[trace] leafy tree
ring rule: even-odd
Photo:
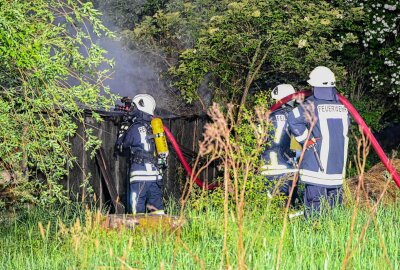
[[[0,170],[4,170],[12,174],[13,180],[1,183],[0,192],[14,198],[14,200],[31,200],[43,203],[66,199],[59,182],[73,164],[74,158],[71,154],[69,138],[75,135],[78,121],[83,122],[83,108],[98,109],[113,104],[113,96],[108,95],[110,91],[102,86],[102,82],[109,72],[109,69],[98,69],[101,64],[109,65],[112,63],[104,57],[105,51],[91,42],[95,35],[109,34],[98,18],[99,12],[95,10],[90,2],[47,0],[28,1],[8,0],[0,0]],[[97,147],[100,142],[91,135],[91,130],[86,128],[85,149]],[[5,196],[0,196],[4,206]]]
[[[343,31],[360,19],[361,10],[343,5],[334,5],[327,1],[256,1],[252,0],[240,1],[213,1],[213,9],[208,9],[207,0],[198,0],[188,4],[181,1],[171,1],[165,10],[160,11],[152,17],[147,17],[134,31],[136,37],[146,41],[151,45],[159,45],[179,53],[179,63],[170,67],[170,72],[175,78],[175,86],[180,90],[187,102],[201,101],[201,96],[198,91],[201,85],[206,82],[213,91],[215,101],[225,102],[229,101],[244,104],[249,92],[261,90],[281,82],[300,84],[315,65],[326,65],[335,70],[339,80],[345,75],[345,68],[333,56],[334,52],[340,51],[345,44],[357,42],[356,36],[350,35],[340,36],[336,34]],[[196,17],[189,11],[201,9]],[[206,3],[205,8],[208,12],[202,9],[204,1]],[[186,41],[190,39],[194,40],[191,45]],[[182,38],[189,35],[191,38]]]
[[[252,93],[271,88],[278,83],[287,82],[302,87],[311,69],[318,65],[327,65],[334,70],[338,78],[340,91],[348,94],[351,100],[356,104],[375,130],[382,128],[380,118],[389,110],[396,111],[398,100],[398,55],[399,7],[395,0],[387,1],[353,0],[327,1],[219,1],[199,0],[188,2],[177,0],[172,0],[151,16],[144,17],[143,21],[133,29],[133,40],[140,40],[142,49],[143,44],[163,57],[174,78],[174,86],[178,88],[187,102],[192,103],[198,101],[202,102],[203,90],[208,87],[214,96],[214,101],[243,103],[248,92]],[[385,103],[377,102],[376,97],[385,98]],[[260,66],[259,70],[254,68]]]

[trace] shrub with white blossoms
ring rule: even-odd
[[[368,51],[371,58],[370,61],[369,71],[371,84],[372,87],[380,92],[386,88],[388,95],[397,99],[396,104],[400,105],[399,99],[400,97],[400,41],[399,37],[400,25],[400,2],[397,0],[359,0],[360,5],[366,14],[366,26],[364,31],[363,44],[364,48]]]

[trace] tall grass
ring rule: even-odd
[[[224,213],[219,210],[208,209],[207,214],[201,211],[185,210],[188,221],[179,234],[160,229],[149,231],[137,229],[133,230],[106,231],[100,228],[99,224],[93,223],[93,217],[80,211],[77,223],[68,210],[57,220],[51,210],[37,209],[9,224],[2,224],[0,231],[1,240],[0,253],[0,269],[7,269],[216,269],[225,268],[222,264],[224,233],[223,227]],[[352,208],[342,207],[325,214],[317,221],[309,221],[299,218],[288,222],[282,250],[280,265],[281,269],[340,269],[344,257],[351,230]],[[347,269],[399,269],[400,261],[399,247],[400,243],[400,232],[397,231],[399,204],[386,208],[377,209],[377,227],[369,228],[361,244],[353,250],[353,256],[347,265]],[[248,269],[271,269],[275,267],[283,220],[270,216],[260,208],[246,214],[243,221],[243,235],[246,259]],[[237,249],[238,231],[236,216],[232,211],[228,219],[228,225],[227,248],[230,254],[230,264],[233,269],[238,267]],[[369,216],[369,211],[360,209],[354,224],[353,234],[360,234]],[[392,265],[388,265],[378,236],[378,230],[384,241]]]

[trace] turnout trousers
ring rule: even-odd
[[[322,208],[325,203],[328,208],[332,208],[339,205],[342,205],[343,198],[342,193],[342,187],[326,187],[306,184],[304,194],[305,214],[306,218],[307,218],[313,215],[321,213]]]
[[[162,188],[162,181],[134,181],[130,183],[130,193],[129,200],[131,207],[133,213],[146,213],[146,205],[151,205],[149,206],[156,209],[153,210],[164,210]]]

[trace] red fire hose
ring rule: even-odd
[[[176,140],[170,131],[166,126],[164,126],[164,130],[167,138],[168,138],[174,149],[178,157],[187,173],[190,177],[194,177],[192,169],[186,160]],[[200,187],[205,189],[206,190],[211,190],[215,189],[218,185],[219,184],[209,184],[211,185],[206,184],[197,177],[195,177],[194,180],[196,184]]]
[[[400,177],[390,160],[386,155],[376,139],[368,127],[363,119],[357,111],[349,101],[343,96],[339,94],[338,94],[340,102],[347,108],[353,117],[353,118],[356,122],[362,128],[363,132],[370,142],[382,162],[392,177],[397,186],[400,188]]]
[[[276,103],[270,107],[270,112],[273,112],[280,108],[281,106],[294,99],[300,98],[304,98],[309,96],[313,93],[310,91],[300,91],[293,94],[287,96],[283,98]]]
[[[351,103],[342,95],[338,94],[339,99],[342,104],[346,107],[356,122],[361,127],[364,134],[368,139],[382,162],[392,177],[397,186],[400,188],[400,177],[381,147],[367,125],[363,119]],[[301,91],[296,93],[295,93],[284,98],[280,100],[270,108],[271,113],[272,112],[280,108],[284,104],[288,102],[297,97],[304,97],[312,95],[311,91]]]

